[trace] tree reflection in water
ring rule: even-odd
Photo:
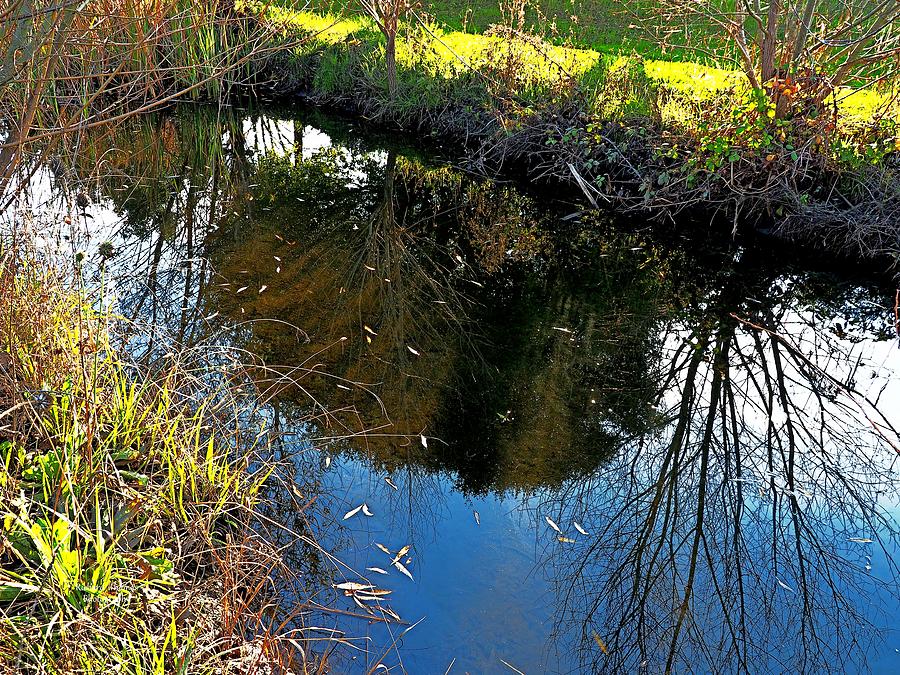
[[[708,292],[700,312],[691,312],[663,336],[668,349],[654,403],[668,421],[665,432],[634,438],[592,478],[551,496],[539,508],[553,514],[572,513],[573,504],[583,504],[591,537],[551,553],[555,579],[562,598],[559,622],[577,620],[583,627],[584,661],[601,672],[844,672],[863,667],[878,619],[875,599],[896,594],[897,523],[891,511],[896,495],[897,430],[878,408],[898,410],[897,390],[866,395],[872,383],[885,377],[864,360],[865,349],[832,334],[829,322],[816,320],[811,312],[798,312],[797,288],[784,279],[757,278],[752,261],[738,263],[721,288]]]

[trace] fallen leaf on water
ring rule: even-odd
[[[559,542],[564,543],[573,543],[576,541],[572,539],[564,536],[558,536],[557,538]]]
[[[364,505],[361,505],[357,507],[348,512],[344,515],[343,520],[346,520],[352,517],[362,510],[363,506]]]
[[[858,543],[873,543],[873,540],[868,538],[849,538],[848,540],[849,542]]]
[[[283,260],[278,256],[273,256],[273,257],[276,261],[280,262]]]
[[[476,524],[480,526],[480,516],[478,511],[476,510],[472,513],[474,513],[474,516]]]
[[[395,563],[403,558],[402,557],[408,553],[410,549],[410,545],[406,545],[400,549],[397,554],[391,562]]]
[[[239,294],[244,291],[247,290],[248,286],[244,286],[237,289],[236,294]]]
[[[329,455],[325,455],[324,460],[324,465],[325,469],[328,469],[330,465],[331,461],[331,457]]]
[[[367,325],[364,325],[364,330],[374,336],[378,336],[378,333],[376,332]]]
[[[392,554],[390,550],[388,548],[381,544],[376,542],[375,545],[378,548],[382,551],[389,556],[393,555]]]
[[[573,521],[573,525],[577,531],[581,534],[588,537],[588,533],[577,521]]]
[[[369,571],[377,573],[384,575],[388,575],[388,572],[381,568],[377,567],[367,567],[366,569]]]
[[[358,591],[365,590],[370,591],[375,588],[373,585],[363,584],[356,582],[345,582],[338,584],[334,584],[333,587],[340,590],[349,591]]]
[[[793,592],[795,590],[780,580],[776,577],[776,580],[779,586],[780,586],[786,590]]]
[[[261,294],[268,288],[267,285],[262,285],[264,286],[261,286],[258,292],[258,294]]]
[[[405,566],[399,561],[395,561],[392,565],[411,580],[414,580],[413,576]]]
[[[428,448],[427,439],[424,435],[420,435],[420,440],[423,447]]]
[[[368,335],[366,335],[365,338],[368,344],[371,344],[372,342],[372,338]]]
[[[525,673],[506,661],[502,659],[499,659],[501,663],[502,663],[516,673],[520,675],[525,675]]]
[[[595,641],[603,654],[608,654],[608,649],[606,645],[597,632],[593,630],[593,636]]]
[[[365,265],[366,270],[375,271],[375,268],[368,265]]]
[[[420,353],[415,349],[414,348],[407,345],[407,349],[413,354],[417,356],[420,356]]]
[[[385,477],[385,481],[389,486],[395,490],[398,490],[398,488],[393,482],[390,477]]]
[[[548,516],[545,516],[545,519],[548,525],[559,534],[562,534],[562,532],[558,525]]]
[[[281,268],[282,267],[278,266],[276,268],[276,273],[279,273],[280,275]]]
[[[362,506],[362,510],[363,514],[369,517],[373,516],[374,514],[373,513],[369,508],[365,502]]]

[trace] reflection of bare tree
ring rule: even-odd
[[[893,553],[898,531],[881,498],[896,491],[894,465],[900,441],[897,431],[853,382],[866,371],[860,356],[825,333],[810,317],[793,314],[786,304],[757,305],[751,320],[729,310],[740,303],[739,289],[726,284],[687,330],[666,336],[670,351],[656,403],[671,422],[662,437],[644,437],[628,445],[574,500],[571,493],[558,495],[542,508],[569,513],[573,503],[590,504],[590,540],[556,561],[565,622],[576,616],[584,624],[585,658],[603,672],[733,672],[838,672],[864,659],[873,621],[870,593],[878,585],[895,592]],[[871,559],[883,556],[880,582],[868,572]]]

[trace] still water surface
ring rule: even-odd
[[[72,192],[86,189],[91,203],[55,241],[43,234],[38,244],[85,247],[90,273],[107,282],[122,313],[190,347],[227,344],[268,367],[258,378],[264,393],[268,430],[296,468],[296,495],[317,498],[303,518],[341,565],[307,551],[296,554],[317,600],[361,616],[310,616],[319,637],[344,635],[344,644],[318,643],[337,672],[365,672],[381,663],[398,673],[587,672],[900,672],[900,613],[896,573],[900,373],[894,290],[833,263],[799,259],[766,246],[715,240],[699,231],[688,237],[613,218],[514,184],[470,178],[396,140],[363,133],[345,122],[304,112],[187,110],[141,122],[85,144],[75,165],[38,171],[30,199],[36,214],[71,212]],[[390,593],[379,602],[403,620],[386,623],[372,598],[356,602],[331,585],[365,578]],[[167,350],[154,330],[133,343],[138,356]]]

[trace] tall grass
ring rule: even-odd
[[[272,578],[284,572],[278,550],[252,527],[260,512],[260,492],[273,470],[265,461],[247,469],[257,436],[247,434],[232,388],[216,385],[175,353],[153,372],[128,361],[112,342],[118,319],[87,300],[85,293],[32,258],[7,249],[0,259],[0,665],[18,673],[90,673],[113,672],[142,674],[250,672],[250,662],[274,664],[285,658],[283,641],[273,634],[261,608],[274,602]]]
[[[257,63],[271,47],[265,25],[247,20],[235,7],[235,0],[12,0],[0,13],[0,189],[11,174],[26,146],[40,140],[112,122],[185,98],[217,100],[253,82]]]

